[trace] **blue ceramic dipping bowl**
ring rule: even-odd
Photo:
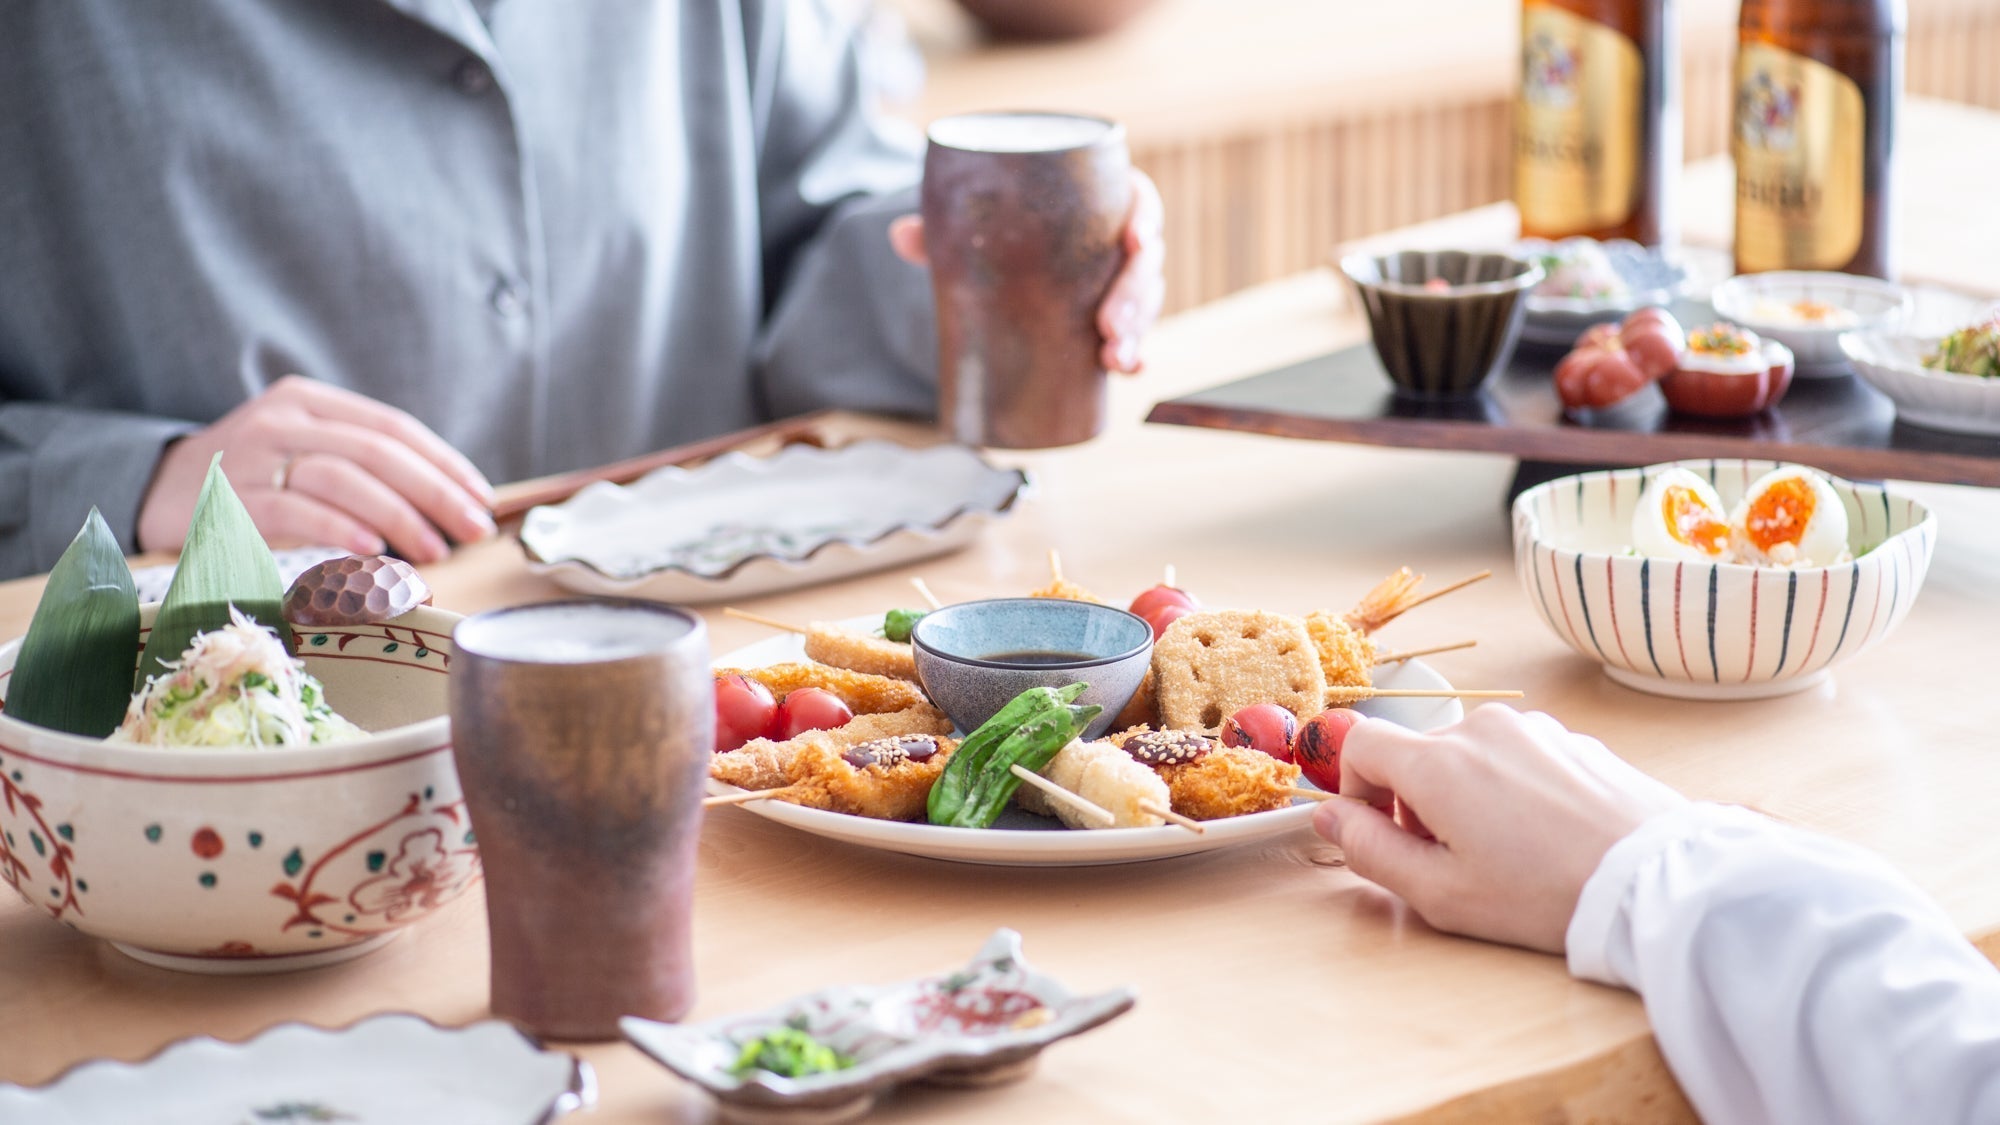
[[[1087,739],[1101,736],[1137,690],[1150,667],[1153,635],[1146,621],[1121,609],[1096,603],[1040,598],[1008,598],[954,604],[928,614],[916,624],[911,637],[916,672],[926,692],[964,733],[973,731],[1020,693],[1036,686],[1059,687],[1079,682],[1090,685],[1076,702],[1104,708],[1083,734]]]

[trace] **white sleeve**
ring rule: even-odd
[[[1940,908],[1876,856],[1856,846],[1786,827],[1744,809],[1692,804],[1654,817],[1612,848],[1585,887],[1565,939],[1570,970],[1578,977],[1631,988],[1641,995],[1663,1054],[1694,1108],[1709,1123],[2000,1123],[2000,974],[1960,935]]]

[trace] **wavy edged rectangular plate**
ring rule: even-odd
[[[757,1012],[694,1024],[664,1024],[628,1016],[619,1023],[627,1038],[644,1053],[718,1098],[725,1121],[832,1124],[864,1116],[883,1092],[905,1081],[964,1086],[992,1085],[1025,1077],[1044,1046],[1096,1027],[1130,1010],[1137,997],[1128,987],[1082,997],[1025,962],[1018,932],[1002,928],[960,969],[885,986],[853,985],[829,987]],[[740,1076],[730,1072],[745,1043],[765,1033],[788,1027],[799,1029],[856,1061],[847,1069],[795,1079],[758,1070]]]
[[[1009,513],[1028,487],[1024,472],[996,467],[962,444],[915,448],[882,441],[864,441],[832,449],[796,444],[763,458],[731,453],[694,469],[663,468],[627,486],[595,483],[562,504],[534,508],[525,518],[518,537],[532,569],[579,593],[696,603],[746,597],[825,582],[942,554],[969,545],[988,522]]]
[[[293,1023],[276,1026],[240,1044],[202,1037],[179,1040],[140,1062],[94,1060],[71,1068],[44,1086],[29,1088],[0,1085],[0,1121],[61,1125],[144,1120],[150,1125],[227,1125],[231,1123],[346,1122],[362,1125],[414,1122],[451,1122],[455,1125],[539,1125],[595,1103],[595,1077],[587,1064],[569,1054],[549,1050],[510,1025],[492,1019],[457,1028],[442,1027],[418,1015],[394,1013],[370,1017],[338,1030]]]

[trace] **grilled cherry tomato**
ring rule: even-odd
[[[1190,606],[1168,603],[1158,607],[1149,615],[1142,615],[1152,629],[1153,637],[1157,641],[1174,621],[1196,611]]]
[[[1227,719],[1221,730],[1221,740],[1225,746],[1253,748],[1287,763],[1294,761],[1292,743],[1298,728],[1297,720],[1291,712],[1277,704],[1263,703],[1242,708]]]
[[[843,726],[854,719],[853,711],[837,696],[820,688],[801,688],[788,694],[778,706],[771,737],[781,740],[787,740],[809,731],[831,729]]]
[[[1148,621],[1157,610],[1169,605],[1176,605],[1191,610],[1199,608],[1198,600],[1180,588],[1164,585],[1158,585],[1139,594],[1131,603],[1128,611]]]
[[[1361,719],[1359,714],[1349,709],[1329,709],[1315,717],[1299,729],[1293,746],[1294,758],[1308,780],[1324,791],[1336,793],[1340,791],[1340,751],[1348,732]]]
[[[770,732],[779,707],[769,689],[763,684],[740,675],[719,677],[715,683],[716,713],[717,717],[715,749],[717,753],[735,750],[751,740],[765,736]]]

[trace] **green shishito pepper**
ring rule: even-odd
[[[1072,702],[1088,688],[1081,683],[1059,688],[1037,687],[1021,693],[966,738],[948,762],[929,794],[927,809],[929,822],[940,826],[986,828],[995,822],[1020,783],[1010,768],[1015,765],[1038,772],[1103,710],[1098,705],[1076,706]]]
[[[912,609],[891,609],[885,616],[882,635],[891,642],[904,643],[910,642],[912,632],[917,622],[927,615],[927,611]]]

